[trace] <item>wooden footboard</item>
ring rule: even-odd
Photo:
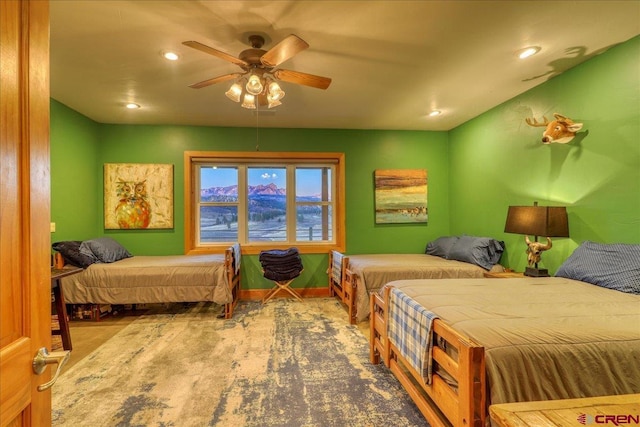
[[[407,363],[397,349],[387,340],[388,308],[390,288],[386,287],[382,296],[376,293],[371,295],[370,304],[371,309],[370,322],[370,359],[373,364],[378,364],[381,359],[398,379],[432,427],[445,426],[466,426],[483,427],[488,416],[486,405],[486,384],[484,358],[484,348],[456,331],[440,319],[433,320],[433,347],[432,358],[434,370],[430,384],[426,384],[420,374]]]
[[[356,282],[352,273],[348,270],[349,258],[336,251],[330,251],[329,256],[329,267],[327,272],[329,279],[329,286],[330,294],[336,297],[347,306],[350,325],[356,323]],[[339,270],[339,280],[334,274],[334,269]]]
[[[224,259],[225,272],[231,291],[233,297],[232,302],[225,304],[224,309],[224,318],[229,319],[232,317],[234,309],[238,302],[240,293],[240,269],[236,269],[236,263],[241,260],[236,261],[233,247],[230,247],[225,250],[225,261]]]

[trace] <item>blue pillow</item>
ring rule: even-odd
[[[451,249],[459,237],[455,236],[444,236],[439,238],[434,241],[428,243],[426,247],[425,253],[429,255],[438,256],[443,258],[448,259]]]
[[[113,239],[108,237],[94,239],[83,241],[80,246],[80,252],[88,256],[92,256],[103,263],[111,263],[122,259],[131,257],[132,256],[126,249]]]
[[[587,282],[595,285],[628,293],[640,294],[640,244],[602,244],[589,241],[584,241],[560,267],[556,273],[556,277],[563,277]]]
[[[463,235],[455,242],[449,254],[449,259],[475,264],[487,270],[491,270],[494,265],[498,263],[505,248],[504,242],[486,237],[478,237]]]

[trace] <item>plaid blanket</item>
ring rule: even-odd
[[[330,274],[332,275],[333,280],[339,284],[343,283],[342,282],[342,268],[344,255],[341,253],[336,251],[332,251],[332,262]]]
[[[403,292],[392,287],[390,293],[388,329],[388,339],[398,349],[400,353],[423,378],[426,383],[430,385],[432,370],[432,321],[438,317],[422,306]]]

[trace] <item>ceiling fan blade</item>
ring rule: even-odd
[[[327,89],[332,81],[331,78],[314,75],[290,70],[278,69],[273,72],[273,75],[278,79],[286,82],[308,86],[321,89]]]
[[[215,84],[221,82],[233,79],[240,77],[243,73],[232,73],[216,77],[196,83],[190,85],[188,86],[192,88],[197,89]]]
[[[222,59],[242,67],[250,65],[245,61],[241,59],[235,57],[222,51],[218,50],[203,44],[196,41],[184,41],[183,44],[206,53],[216,56]]]
[[[303,40],[294,34],[291,34],[277,44],[264,54],[262,56],[260,60],[262,64],[268,67],[274,67],[289,59],[301,51],[306,49],[310,46]]]

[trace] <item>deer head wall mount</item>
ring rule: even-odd
[[[525,120],[528,125],[536,127],[546,127],[542,140],[543,144],[558,143],[565,144],[569,142],[574,138],[576,133],[582,128],[583,124],[574,122],[570,119],[558,113],[554,113],[555,120],[549,122],[547,118],[543,116],[543,121],[539,122],[534,118],[526,118]]]

